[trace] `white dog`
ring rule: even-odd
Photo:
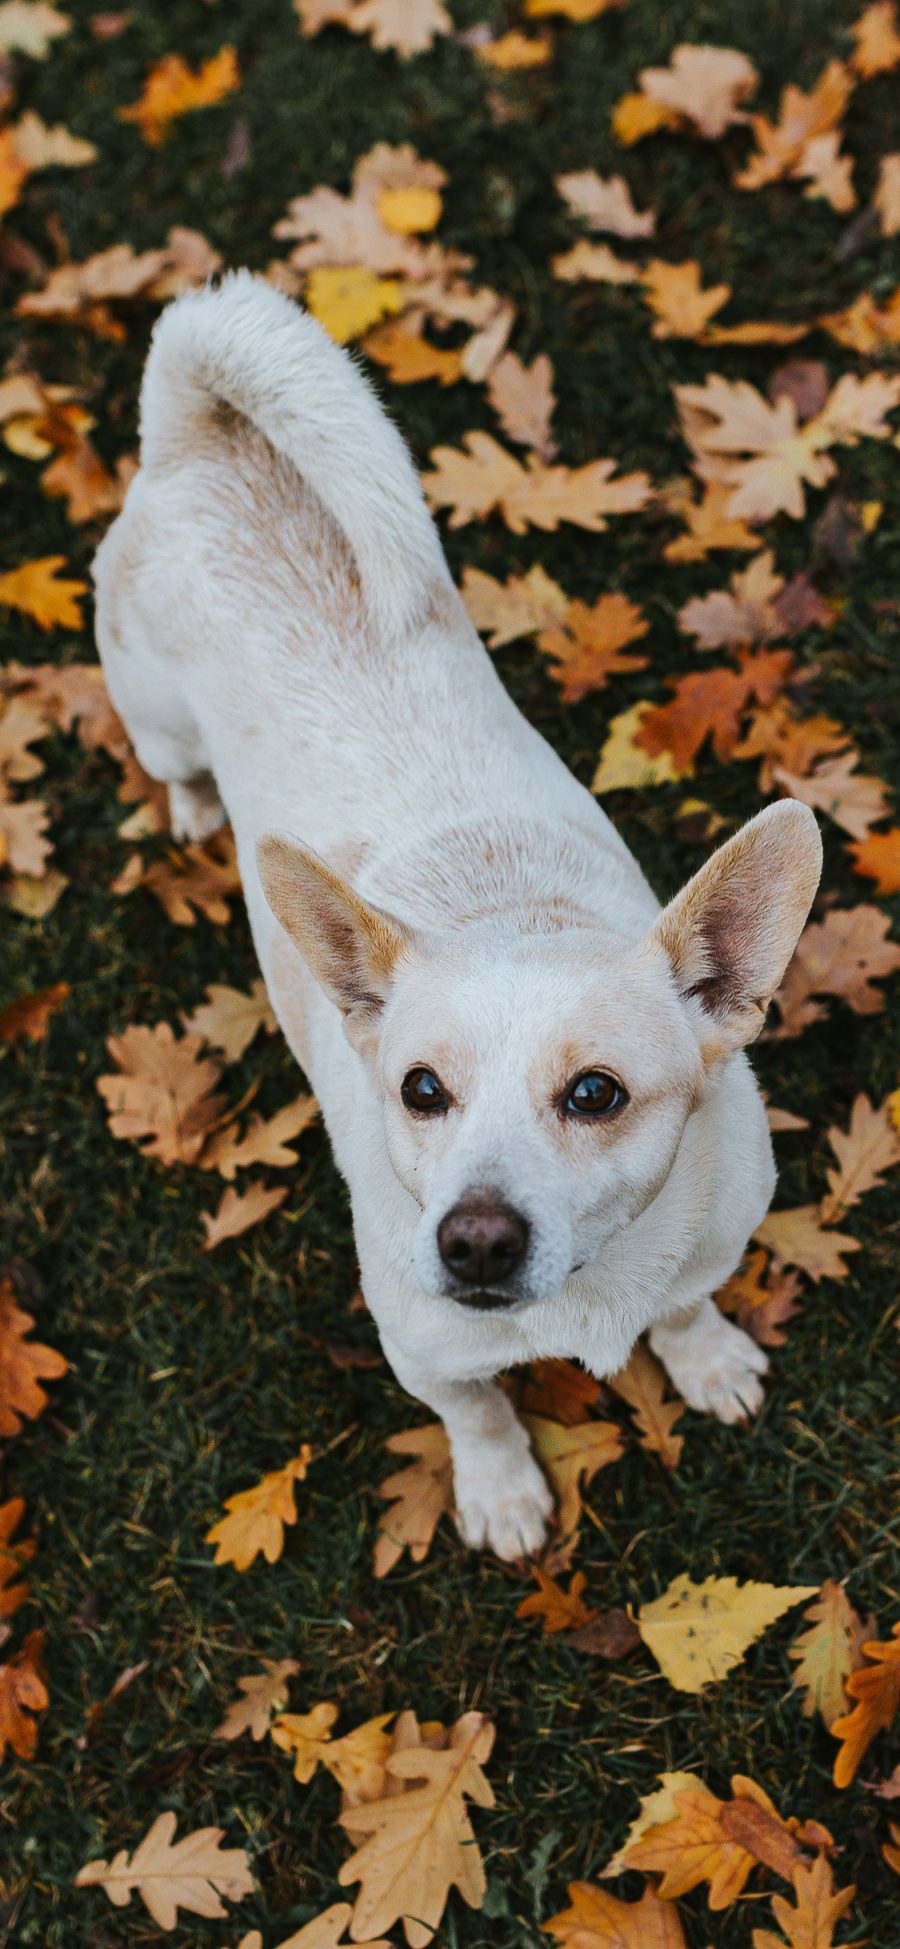
[[[148,772],[169,785],[174,827],[194,839],[231,819],[258,956],[286,1039],[315,1088],[351,1198],[365,1294],[398,1379],[443,1419],[452,1446],[459,1530],[508,1559],[541,1546],[552,1504],[547,1486],[496,1374],[535,1356],[574,1356],[600,1378],[618,1371],[644,1328],[686,1402],[730,1422],[759,1407],[765,1355],[718,1312],[711,1295],[735,1268],[773,1193],[774,1170],[765,1113],[741,1046],[755,1038],[802,929],[819,877],[822,849],[811,811],[791,800],[768,807],[721,847],[663,912],[613,825],[507,697],[455,591],[407,451],[360,373],[308,315],[245,272],[169,308],[156,330],[142,395],[142,467],[97,557],[98,639],[111,694]]]

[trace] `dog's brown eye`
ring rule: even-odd
[[[447,1095],[437,1076],[425,1067],[415,1067],[409,1071],[404,1079],[401,1090],[402,1101],[407,1109],[420,1113],[432,1113],[445,1111],[448,1106]]]
[[[563,1113],[585,1117],[599,1117],[604,1116],[621,1107],[627,1100],[627,1093],[614,1077],[602,1072],[588,1072],[577,1080],[571,1087],[563,1103]]]

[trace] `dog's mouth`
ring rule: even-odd
[[[487,1289],[465,1288],[447,1295],[458,1303],[473,1310],[487,1312],[510,1308],[522,1302],[519,1294],[508,1292],[498,1292]]]

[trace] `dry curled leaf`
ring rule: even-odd
[[[99,1859],[85,1863],[75,1878],[75,1887],[101,1886],[114,1906],[125,1907],[137,1891],[154,1921],[164,1930],[171,1930],[177,1922],[179,1909],[214,1920],[228,1916],[221,1897],[237,1902],[253,1891],[253,1880],[244,1848],[221,1849],[222,1828],[206,1827],[175,1841],[176,1813],[160,1813],[130,1859],[124,1848],[110,1861]]]
[[[453,1508],[453,1472],[449,1444],[442,1424],[435,1423],[420,1429],[403,1431],[389,1438],[385,1446],[393,1453],[413,1457],[412,1464],[388,1477],[379,1487],[379,1494],[392,1504],[380,1517],[375,1552],[374,1573],[379,1579],[389,1573],[407,1548],[414,1563],[422,1562],[429,1551],[439,1520]]]
[[[97,1078],[97,1087],[107,1106],[110,1129],[115,1137],[140,1144],[145,1156],[158,1158],[164,1165],[195,1163],[222,1111],[225,1099],[213,1093],[222,1073],[219,1064],[203,1054],[200,1036],[185,1035],[179,1041],[169,1025],[161,1022],[153,1027],[132,1025],[119,1036],[108,1037],[107,1047],[119,1071]]]
[[[19,1433],[24,1419],[36,1419],[47,1406],[48,1397],[41,1382],[61,1378],[68,1370],[68,1363],[58,1351],[28,1338],[35,1324],[33,1317],[18,1306],[12,1281],[6,1277],[0,1281],[0,1438],[6,1439]]]
[[[312,1456],[310,1444],[303,1443],[297,1456],[280,1469],[266,1474],[250,1488],[226,1499],[225,1508],[228,1513],[207,1532],[204,1540],[216,1546],[215,1565],[230,1563],[241,1572],[247,1570],[261,1553],[271,1565],[280,1558],[284,1545],[284,1527],[296,1523],[295,1485],[305,1479]]]
[[[283,1711],[288,1695],[288,1680],[301,1669],[295,1659],[262,1659],[263,1671],[238,1677],[237,1684],[241,1696],[230,1703],[222,1720],[214,1731],[213,1737],[232,1740],[249,1731],[254,1741],[259,1742],[267,1735],[273,1715]]]
[[[231,1185],[225,1190],[215,1213],[201,1212],[200,1216],[205,1235],[202,1251],[208,1253],[227,1240],[240,1236],[261,1222],[283,1203],[288,1193],[288,1186],[268,1187],[261,1182],[252,1182],[239,1194]]]
[[[788,1655],[795,1664],[794,1685],[803,1692],[802,1712],[807,1718],[818,1712],[829,1731],[847,1707],[847,1679],[863,1664],[862,1643],[867,1633],[865,1624],[848,1600],[843,1585],[827,1578],[812,1604],[802,1616],[808,1627],[792,1644]]]
[[[667,1377],[661,1364],[643,1342],[638,1342],[625,1368],[609,1378],[608,1385],[634,1412],[639,1443],[647,1452],[657,1455],[667,1469],[676,1469],[680,1460],[684,1437],[672,1433],[673,1427],[685,1411],[685,1404],[679,1397],[666,1401]]]
[[[670,1684],[678,1691],[697,1693],[708,1683],[720,1681],[741,1662],[747,1650],[769,1625],[802,1600],[816,1595],[816,1587],[778,1587],[753,1581],[740,1585],[735,1578],[712,1576],[697,1584],[687,1575],[676,1578],[660,1598],[641,1606],[636,1619],[640,1633]]]

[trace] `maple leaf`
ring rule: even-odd
[[[855,445],[860,437],[887,438],[891,430],[883,416],[900,402],[900,379],[873,372],[861,379],[847,373],[837,383],[820,412],[800,426],[794,398],[784,392],[772,403],[744,380],[731,382],[714,373],[700,386],[675,386],[685,439],[717,478],[733,488],[726,505],[727,512],[753,521],[767,519],[781,510],[796,519],[805,513],[803,486],[823,487],[834,474],[836,465],[824,449],[835,444]]]
[[[43,0],[5,0],[0,7],[0,50],[5,53],[20,52],[34,59],[42,59],[49,53],[51,41],[70,32],[71,22],[69,17]]]
[[[651,334],[657,338],[681,337],[702,338],[711,317],[728,301],[733,288],[725,283],[703,289],[699,264],[694,260],[673,264],[653,258],[646,267],[643,276],[646,299],[655,316]]]
[[[407,1548],[414,1563],[422,1562],[429,1551],[440,1518],[453,1508],[453,1471],[449,1444],[442,1424],[436,1423],[419,1429],[403,1431],[390,1437],[385,1445],[393,1453],[414,1456],[411,1466],[393,1474],[379,1485],[379,1494],[392,1503],[392,1507],[380,1517],[375,1551],[374,1573],[379,1579],[389,1573]]]
[[[618,256],[608,245],[592,243],[582,238],[568,251],[555,256],[551,261],[552,274],[561,281],[574,282],[589,280],[619,284],[640,283],[643,275],[638,266]]]
[[[13,803],[0,798],[0,864],[7,863],[16,874],[29,874],[39,878],[45,873],[47,860],[52,850],[51,844],[43,837],[49,821],[47,807],[38,800]]]
[[[797,1864],[806,1864],[802,1846],[822,1847],[832,1843],[828,1831],[813,1824],[784,1823],[766,1792],[746,1776],[732,1776],[733,1799],[723,1802],[697,1781],[675,1787],[674,1782],[685,1776],[662,1776],[670,1780],[675,1812],[653,1824],[641,1823],[642,1831],[629,1838],[619,1858],[622,1865],[660,1874],[659,1896],[675,1899],[705,1881],[709,1883],[708,1903],[711,1910],[728,1908],[742,1890],[755,1865],[761,1864],[789,1880]]]
[[[653,756],[644,748],[641,738],[643,726],[655,707],[644,699],[611,720],[590,789],[597,794],[623,789],[643,789],[658,783],[676,781],[693,773],[693,760],[677,765],[671,751],[665,748]]]
[[[36,1419],[47,1405],[48,1397],[40,1382],[60,1378],[68,1371],[68,1363],[60,1353],[50,1347],[27,1339],[35,1323],[33,1317],[18,1307],[11,1279],[0,1279],[0,1438],[6,1439],[20,1432],[23,1419]]]
[[[271,1565],[280,1558],[284,1545],[284,1526],[296,1523],[295,1485],[305,1479],[312,1456],[311,1445],[303,1443],[297,1456],[280,1469],[266,1474],[249,1489],[230,1496],[225,1502],[226,1514],[206,1534],[204,1540],[216,1546],[215,1565],[230,1563],[241,1572],[247,1570],[260,1552]]]
[[[657,1455],[667,1469],[676,1469],[680,1460],[684,1437],[672,1433],[673,1426],[685,1411],[685,1403],[678,1398],[665,1401],[667,1377],[660,1363],[645,1344],[638,1341],[625,1368],[609,1378],[608,1385],[634,1411],[639,1443],[646,1451]]]
[[[808,1205],[769,1213],[756,1229],[753,1237],[772,1252],[779,1266],[796,1266],[817,1284],[824,1277],[839,1281],[847,1276],[846,1256],[861,1249],[858,1241],[845,1233],[824,1228],[819,1205]]]
[[[831,1168],[828,1172],[829,1195],[821,1202],[820,1215],[823,1223],[832,1224],[840,1221],[848,1209],[857,1203],[869,1189],[880,1187],[884,1172],[900,1164],[900,1139],[890,1119],[889,1100],[876,1108],[865,1093],[860,1093],[854,1100],[851,1110],[849,1129],[845,1132],[833,1125],[828,1132],[828,1140],[838,1160],[838,1169]]]
[[[145,1156],[158,1158],[164,1165],[196,1162],[212,1128],[221,1114],[224,1098],[213,1093],[221,1075],[221,1065],[202,1053],[201,1038],[188,1034],[177,1040],[171,1027],[163,1022],[152,1027],[131,1025],[121,1035],[108,1037],[107,1047],[120,1072],[99,1076],[96,1085],[106,1104],[112,1135],[141,1145]]]
[[[759,79],[758,71],[746,55],[734,49],[682,43],[675,48],[668,68],[651,68],[642,70],[639,77],[642,92],[654,105],[673,113],[688,123],[699,135],[717,140],[731,124],[748,120],[741,106],[756,89]]]
[[[71,992],[68,982],[58,982],[38,991],[20,997],[0,1011],[0,1042],[14,1043],[24,1036],[35,1042],[45,1039],[50,1020],[63,1004]]]
[[[612,479],[617,464],[611,460],[598,460],[572,470],[562,466],[546,467],[530,454],[525,467],[487,434],[472,431],[464,436],[467,452],[439,446],[431,452],[435,470],[422,476],[422,485],[433,507],[450,507],[449,526],[454,529],[499,511],[513,533],[524,534],[529,525],[550,531],[563,520],[597,533],[606,529],[608,515],[640,511],[650,497],[651,487],[647,474],[636,472]]]
[[[846,1683],[851,1673],[863,1666],[862,1642],[866,1635],[866,1626],[850,1603],[842,1585],[827,1578],[810,1608],[802,1615],[810,1628],[801,1634],[789,1649],[789,1657],[797,1666],[793,1684],[803,1692],[802,1713],[808,1718],[818,1711],[829,1731],[847,1707]]]
[[[562,624],[543,629],[538,636],[538,647],[550,660],[550,675],[560,684],[562,703],[577,703],[591,692],[602,689],[610,676],[646,668],[649,661],[647,656],[622,655],[625,646],[647,634],[650,625],[638,606],[621,594],[604,594],[591,606],[574,599],[567,607]]]
[[[634,1903],[626,1903],[591,1884],[579,1882],[569,1884],[568,1893],[571,1906],[542,1924],[542,1930],[567,1949],[685,1949],[685,1940],[677,1910],[673,1903],[662,1899],[649,1888]]]
[[[458,382],[462,375],[462,359],[460,351],[441,348],[408,330],[404,324],[384,324],[368,333],[362,346],[367,355],[386,368],[391,383],[404,385],[434,379],[444,387]]]
[[[574,1425],[585,1421],[587,1410],[595,1406],[601,1395],[601,1384],[588,1372],[571,1361],[563,1359],[541,1359],[530,1364],[517,1397],[520,1409],[566,1425]]]
[[[561,1542],[555,1551],[558,1564],[563,1564],[576,1539],[583,1505],[582,1490],[588,1486],[600,1469],[618,1460],[624,1447],[621,1431],[612,1423],[594,1420],[564,1425],[537,1414],[523,1417],[530,1434],[536,1458],[548,1476],[557,1501]]]
[[[598,1615],[596,1608],[590,1610],[584,1603],[582,1594],[586,1583],[585,1573],[579,1571],[573,1574],[568,1591],[540,1566],[532,1565],[532,1575],[538,1585],[538,1590],[522,1599],[515,1612],[518,1618],[539,1617],[543,1623],[545,1636],[586,1626]]]
[[[591,169],[556,176],[555,180],[557,189],[575,215],[582,217],[592,229],[609,232],[626,239],[646,239],[654,234],[656,218],[652,209],[641,213],[635,208],[627,181],[619,175],[604,179]]]
[[[784,587],[783,578],[773,572],[773,556],[771,550],[765,550],[732,576],[729,591],[717,590],[703,597],[692,598],[678,613],[678,624],[683,633],[694,636],[702,650],[733,648],[768,642],[781,633],[781,620],[773,602]]]
[[[216,104],[239,87],[240,79],[234,46],[225,45],[194,72],[178,53],[165,56],[151,69],[145,81],[143,92],[136,102],[118,110],[119,120],[136,123],[148,145],[157,148],[163,146],[172,121],[188,112]]]
[[[803,1599],[816,1595],[816,1587],[779,1587],[750,1581],[740,1586],[735,1578],[710,1576],[698,1585],[686,1575],[676,1578],[660,1598],[641,1606],[636,1619],[640,1633],[670,1684],[677,1690],[696,1694],[709,1682],[718,1682],[742,1661],[747,1649],[770,1624]]]
[[[739,667],[716,666],[667,681],[673,692],[672,702],[645,711],[634,742],[654,758],[667,751],[680,771],[692,764],[709,736],[716,757],[725,762],[731,756],[738,741],[742,719],[752,701],[769,704],[788,681],[793,661],[790,651],[740,651]]]
[[[18,1651],[6,1663],[0,1663],[0,1762],[8,1747],[22,1759],[31,1759],[36,1751],[38,1729],[35,1716],[47,1708],[49,1699],[43,1671],[42,1656],[46,1635],[44,1630],[35,1630],[27,1635]]]
[[[890,895],[900,892],[900,828],[895,827],[884,833],[871,833],[848,849],[853,859],[853,869],[858,875],[874,879],[879,894]]]
[[[864,80],[878,73],[890,71],[900,63],[900,35],[897,31],[896,7],[893,0],[874,0],[851,27],[850,32],[855,45],[851,64]]]
[[[260,1180],[249,1184],[240,1194],[231,1185],[226,1189],[214,1214],[204,1211],[199,1215],[206,1235],[202,1250],[208,1253],[227,1240],[240,1236],[261,1222],[283,1203],[288,1193],[287,1186],[266,1187]]]
[[[833,1768],[834,1783],[840,1788],[848,1787],[855,1776],[861,1759],[878,1732],[892,1724],[900,1703],[900,1622],[893,1627],[891,1642],[866,1641],[861,1648],[870,1663],[852,1672],[846,1680],[847,1694],[854,1702],[851,1709],[831,1723],[830,1733],[842,1743]]]
[[[744,522],[736,519],[726,511],[731,497],[731,487],[719,482],[705,482],[701,499],[694,502],[689,492],[679,485],[674,493],[661,497],[672,512],[685,522],[685,532],[666,544],[663,553],[666,561],[682,563],[704,560],[709,552],[720,549],[750,551],[759,548],[759,538]]]
[[[392,1753],[385,1766],[392,1786],[402,1781],[405,1790],[386,1793],[381,1800],[343,1810],[340,1821],[354,1840],[363,1835],[362,1844],[338,1872],[341,1886],[360,1882],[351,1928],[355,1939],[388,1928],[401,1917],[409,1949],[426,1949],[442,1917],[451,1886],[455,1886],[470,1908],[480,1907],[486,1891],[486,1878],[466,1804],[467,1797],[483,1808],[494,1806],[494,1795],[482,1769],[493,1746],[494,1728],[481,1713],[465,1713],[453,1728],[447,1750],[436,1751],[423,1746]]]
[[[139,1893],[152,1919],[165,1931],[175,1927],[179,1909],[214,1920],[228,1916],[221,1897],[237,1902],[253,1891],[253,1880],[244,1848],[221,1849],[222,1828],[205,1827],[174,1842],[177,1814],[167,1811],[158,1816],[130,1859],[124,1848],[109,1862],[101,1858],[86,1863],[75,1876],[75,1887],[102,1886],[114,1907],[128,1906],[134,1891]]]
[[[722,1312],[735,1317],[738,1324],[762,1346],[782,1346],[787,1338],[780,1328],[800,1311],[796,1299],[803,1286],[799,1275],[770,1267],[765,1249],[761,1247],[749,1254],[746,1262],[715,1295],[717,1304]]]
[[[155,895],[171,922],[181,926],[195,926],[198,912],[217,925],[226,925],[232,916],[228,901],[241,892],[241,885],[233,839],[224,831],[202,842],[192,842],[170,852],[167,861],[157,861],[145,867],[137,856],[137,871],[126,869],[113,885],[113,891],[126,894],[140,887]]]
[[[900,947],[887,939],[891,922],[878,908],[864,903],[854,908],[830,911],[821,922],[811,923],[804,931],[775,1000],[781,1017],[780,1025],[771,1032],[777,1037],[794,1036],[827,1013],[825,1006],[810,999],[814,995],[832,995],[845,1000],[855,1013],[867,1015],[883,1011],[884,995],[872,985],[876,979],[886,977],[900,968]]]
[[[569,608],[569,599],[560,587],[548,577],[539,565],[535,565],[522,577],[511,575],[503,585],[493,577],[468,565],[464,570],[461,585],[462,596],[474,625],[486,638],[490,648],[495,649],[519,638],[562,623]]]
[[[772,1897],[773,1915],[786,1940],[787,1949],[832,1949],[834,1928],[851,1904],[856,1892],[855,1885],[834,1892],[830,1865],[823,1854],[810,1864],[797,1863],[792,1877],[796,1906],[791,1907],[785,1898],[777,1894]],[[785,1949],[785,1943],[768,1930],[755,1929],[753,1933],[753,1949]]]
[[[545,462],[552,460],[558,450],[550,435],[550,423],[557,403],[553,388],[553,369],[549,359],[544,353],[535,358],[529,368],[513,352],[506,352],[492,368],[488,379],[487,394],[490,405],[499,418],[502,429],[510,439],[531,449]]]
[[[230,1124],[214,1134],[201,1159],[203,1169],[216,1169],[228,1182],[234,1179],[238,1169],[261,1165],[273,1168],[290,1168],[298,1162],[298,1154],[288,1143],[306,1129],[319,1113],[316,1098],[302,1094],[267,1120],[255,1113],[249,1119],[242,1138],[236,1136],[236,1124]]]
[[[196,1009],[191,1016],[183,1018],[184,1028],[221,1052],[227,1064],[238,1062],[259,1032],[274,1033],[277,1025],[269,1000],[264,980],[258,976],[251,984],[249,994],[225,984],[211,983],[206,990],[207,1000]]]
[[[87,593],[88,584],[80,579],[58,577],[58,571],[65,566],[66,558],[60,554],[32,561],[0,577],[0,604],[29,616],[45,631],[58,627],[80,630],[85,626],[78,600]]]
[[[782,92],[779,118],[776,124],[764,115],[755,114],[750,118],[757,149],[734,178],[735,186],[747,190],[755,190],[793,171],[811,140],[830,131],[839,123],[854,85],[854,75],[840,60],[832,60],[808,94],[790,83]]]
[[[298,1662],[292,1659],[272,1660],[263,1658],[263,1672],[240,1676],[237,1681],[238,1690],[243,1696],[232,1701],[214,1732],[213,1737],[232,1740],[249,1731],[254,1741],[260,1742],[269,1731],[272,1716],[282,1711],[287,1700],[289,1678],[300,1670]]]
[[[17,1581],[25,1566],[35,1556],[36,1544],[33,1538],[22,1539],[17,1543],[12,1543],[12,1535],[24,1514],[25,1503],[23,1498],[14,1498],[0,1505],[0,1619],[11,1617],[29,1599],[30,1587],[25,1581]],[[0,1627],[0,1643],[2,1643],[2,1627]]]

